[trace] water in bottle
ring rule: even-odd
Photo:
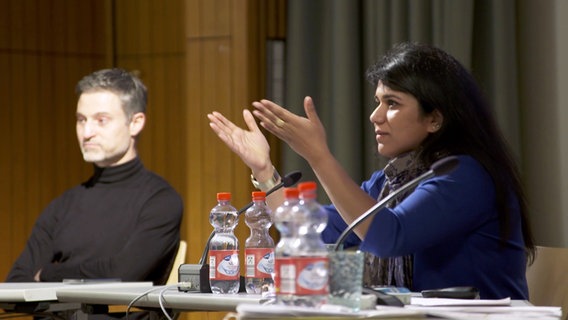
[[[294,258],[293,260],[294,252],[293,251],[294,247],[293,243],[296,238],[296,228],[293,216],[299,201],[299,192],[297,188],[284,188],[285,201],[275,211],[273,217],[274,224],[280,235],[280,239],[275,248],[275,268],[274,279],[277,304],[294,305],[294,298],[296,280]]]
[[[250,236],[246,239],[245,246],[245,257],[246,273],[245,280],[247,293],[254,294],[260,294],[266,297],[274,294],[274,284],[273,280],[274,266],[274,241],[269,233],[269,229],[272,225],[271,210],[266,204],[266,193],[261,191],[252,192],[253,205],[245,211],[245,221],[250,230]]]
[[[228,293],[235,293],[239,292],[240,280],[239,247],[237,238],[234,233],[234,229],[238,222],[238,218],[237,209],[230,204],[231,193],[225,192],[221,192],[216,194],[218,203],[211,211],[209,218],[210,222],[214,229],[214,235],[211,240],[209,246],[209,275],[210,285],[212,292],[217,294]]]
[[[297,241],[294,241],[294,247],[293,247],[296,270],[296,291],[294,295],[294,304],[309,307],[319,307],[327,302],[329,289],[328,286],[328,263],[327,250],[323,241],[321,235],[327,224],[327,213],[323,207],[317,202],[317,186],[315,182],[304,182],[297,185],[300,192],[300,201],[294,214],[294,220],[298,223],[297,228]]]

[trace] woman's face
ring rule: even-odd
[[[392,90],[386,86],[379,82],[376,90],[375,97],[378,105],[370,116],[370,120],[373,124],[376,135],[376,140],[378,144],[378,152],[385,157],[392,158],[407,152],[417,149],[430,133],[437,131],[441,125],[441,118],[436,110],[430,115],[424,115],[421,111],[418,101],[415,97],[409,94]]]

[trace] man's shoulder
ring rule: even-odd
[[[169,193],[172,197],[179,198],[181,202],[181,197],[176,189],[162,176],[152,171],[146,169],[144,173],[144,180],[143,187],[147,188],[151,192]]]
[[[144,171],[145,180],[146,179],[158,185],[162,185],[168,187],[173,188],[169,182],[168,180],[159,174],[153,171],[146,169]]]
[[[151,170],[147,168],[144,168],[141,173],[140,177],[145,180],[149,182],[153,183],[157,185],[161,185],[169,187],[172,187],[171,183],[163,176],[155,171]]]

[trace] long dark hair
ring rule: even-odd
[[[473,77],[460,62],[444,51],[429,45],[414,43],[402,43],[394,47],[376,64],[367,70],[367,79],[375,86],[380,82],[391,89],[413,95],[418,101],[424,114],[429,114],[436,110],[442,114],[443,118],[441,129],[430,135],[422,144],[419,156],[422,162],[429,166],[443,154],[467,154],[478,160],[491,176],[495,186],[497,207],[499,214],[501,240],[504,244],[510,234],[510,216],[512,208],[509,207],[511,192],[517,197],[520,208],[523,238],[529,262],[534,261],[535,245],[529,222],[527,204],[518,169],[507,144],[491,112],[490,105]]]

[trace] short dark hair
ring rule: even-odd
[[[123,69],[116,68],[104,69],[96,71],[82,78],[76,85],[76,92],[79,96],[84,93],[100,90],[106,90],[111,91],[118,95],[122,103],[123,109],[128,118],[132,117],[135,113],[141,112],[145,114],[147,102],[147,89],[141,80],[133,74]]]

